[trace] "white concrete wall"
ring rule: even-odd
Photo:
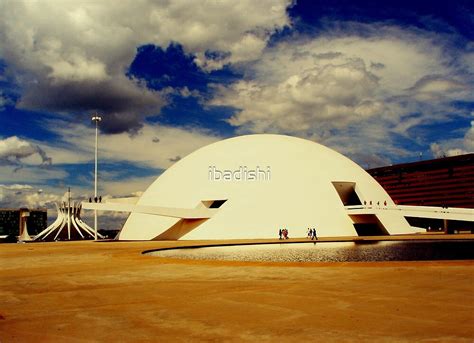
[[[392,200],[380,185],[358,165],[342,155],[317,143],[293,137],[277,135],[249,135],[230,139],[215,143],[200,149],[173,165],[150,186],[138,201],[137,205],[147,205],[182,208],[194,208],[203,200],[229,199],[213,217],[186,235],[181,239],[209,239],[264,238],[277,237],[278,229],[285,227],[289,230],[290,237],[304,237],[308,227],[316,227],[319,236],[338,236],[357,235],[332,182],[336,181],[357,182],[356,189],[362,200],[377,202],[387,201],[388,205],[393,205]],[[152,239],[176,223],[179,219],[143,214],[131,213],[118,239],[145,240]],[[220,170],[235,170],[242,166],[252,169],[258,166],[264,169],[271,167],[271,181],[209,181],[209,166],[214,166]],[[383,223],[390,231],[413,233],[408,224],[401,216],[393,221],[398,226],[391,228],[390,223]]]

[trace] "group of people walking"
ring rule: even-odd
[[[287,239],[289,238],[288,233],[288,231],[285,227],[284,229],[280,229],[279,232],[279,237],[280,241],[282,239]]]
[[[317,237],[316,229],[314,228],[308,228],[307,237],[311,239],[311,240],[315,240],[319,239]],[[288,233],[288,229],[284,228],[283,229],[279,229],[279,238],[280,240],[289,238]]]
[[[307,237],[311,239],[311,240],[315,240],[319,239],[317,237],[316,229],[314,228],[308,228],[308,230]]]

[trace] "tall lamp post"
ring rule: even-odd
[[[94,193],[94,201],[96,201],[97,197],[97,180],[98,150],[98,126],[99,122],[103,119],[97,114],[96,114],[92,117],[92,121],[94,121],[96,125],[95,136],[95,172]],[[98,233],[97,214],[97,210],[94,210],[94,225],[95,235],[94,239],[97,241],[98,237]]]

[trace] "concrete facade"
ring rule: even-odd
[[[401,213],[392,211],[381,212],[384,206],[392,207],[396,206],[384,189],[364,170],[348,158],[322,145],[303,139],[279,135],[248,135],[224,140],[199,149],[178,162],[163,173],[144,193],[135,204],[122,205],[122,209],[132,212],[119,236],[120,240],[203,239],[269,238],[276,236],[280,228],[287,228],[291,236],[303,236],[309,227],[316,228],[319,236],[354,236],[358,234],[354,224],[374,226],[380,230],[379,234],[404,234],[415,233]],[[379,204],[379,209],[363,215],[349,215],[354,206],[365,206]],[[91,204],[101,209],[106,209],[107,205]],[[176,215],[176,210],[181,210],[182,214]],[[153,207],[157,213],[150,212]]]

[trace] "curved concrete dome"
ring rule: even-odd
[[[251,238],[276,238],[280,228],[287,228],[291,237],[305,237],[308,227],[315,227],[319,236],[357,236],[354,224],[364,216],[350,216],[345,205],[367,202],[385,203],[389,206],[394,205],[388,194],[370,175],[348,158],[322,145],[303,139],[279,135],[248,135],[225,140],[206,146],[190,154],[165,171],[142,195],[136,205],[186,209],[203,208],[216,208],[209,219],[183,219],[149,214],[131,213],[118,238],[122,240],[178,239],[228,239]],[[414,233],[402,215],[392,214],[362,219],[380,225],[386,233]],[[251,177],[255,170],[255,180]]]

